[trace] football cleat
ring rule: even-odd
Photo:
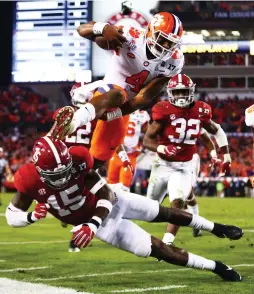
[[[214,270],[212,271],[216,274],[220,276],[223,280],[227,281],[238,282],[242,281],[242,277],[240,274],[230,267],[226,265],[221,262],[217,261],[215,261],[216,265]]]
[[[198,229],[194,229],[193,227],[193,237],[198,237],[202,236],[202,234],[201,230]]]
[[[220,238],[228,238],[232,240],[236,240],[240,239],[243,235],[244,234],[242,229],[238,227],[234,226],[223,225],[221,224],[215,223],[214,226],[213,230],[211,232],[215,235]]]
[[[49,135],[53,137],[54,140],[62,140],[65,136],[70,134],[74,132],[75,131],[75,127],[72,121],[74,114],[74,109],[70,106],[65,106],[59,110],[55,118],[55,121],[50,131],[49,130]]]

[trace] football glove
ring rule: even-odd
[[[46,218],[47,212],[47,208],[49,208],[49,205],[44,203],[37,203],[33,212],[32,213],[31,217],[32,221],[34,221],[35,222],[40,220]]]
[[[89,224],[82,224],[80,225],[75,227],[70,231],[73,232],[72,240],[73,240],[75,245],[80,248],[82,247],[83,248],[87,247],[93,238],[95,234],[95,232],[89,226]]]

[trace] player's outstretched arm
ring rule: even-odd
[[[12,226],[13,227],[25,227],[46,217],[47,213],[47,204],[41,203],[37,203],[33,212],[26,212],[29,208],[32,203],[33,199],[27,196],[23,193],[17,192],[8,206],[6,210],[6,214],[5,214],[8,225]]]
[[[113,192],[107,184],[105,180],[98,175],[94,170],[90,170],[85,179],[85,186],[89,189],[92,194],[96,195],[99,199],[97,202],[95,211],[93,216],[88,223],[78,225],[72,229],[73,235],[72,239],[76,246],[86,248],[91,241],[104,220],[108,215],[111,211],[116,201],[115,196]]]
[[[168,81],[169,81],[169,77],[160,77],[152,80],[132,99],[123,104],[120,108],[123,116],[131,113],[139,109],[146,109],[152,106],[153,104],[154,99],[159,96],[162,91],[165,87]]]
[[[103,178],[101,178],[99,174],[93,170],[90,170],[85,179],[85,186],[90,190],[92,194],[94,194],[99,198],[94,215],[94,216],[98,217],[103,221],[108,215],[111,212],[112,208],[116,201],[115,195],[107,183]]]
[[[153,121],[151,125],[150,124],[144,136],[143,143],[144,147],[154,152],[157,152],[157,149],[159,145],[158,140],[157,138],[163,127],[163,124],[159,121]]]
[[[214,121],[210,120],[209,122],[203,125],[204,129],[206,129],[209,133],[213,134],[218,145],[223,153],[224,158],[223,163],[223,164],[220,176],[222,176],[229,175],[231,170],[231,158],[229,150],[228,142],[227,137],[224,131],[218,123],[217,125]]]
[[[87,39],[94,41],[102,48],[108,50],[116,50],[120,47],[122,47],[123,43],[126,42],[126,38],[122,35],[122,30],[121,30],[117,27],[108,23],[96,22],[93,21],[86,24],[83,24],[78,27],[77,30],[80,36]]]

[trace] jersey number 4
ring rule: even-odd
[[[139,73],[133,75],[127,78],[126,79],[126,83],[127,83],[133,86],[131,89],[132,92],[137,93],[141,90],[150,72],[146,70],[144,70]]]
[[[187,120],[183,118],[178,118],[170,122],[172,126],[176,126],[175,131],[178,135],[178,138],[176,138],[172,135],[167,136],[171,142],[179,144],[180,143],[188,144],[193,145],[196,143],[197,137],[200,131],[200,120],[195,119],[191,119]],[[190,129],[188,127],[195,127]]]

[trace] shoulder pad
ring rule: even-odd
[[[75,165],[79,165],[85,163],[85,170],[88,171],[93,167],[94,160],[92,156],[89,152],[88,149],[83,146],[73,146],[69,148],[69,151],[72,156],[73,164]]]
[[[38,175],[35,167],[34,164],[30,163],[28,163],[19,168],[14,175],[14,185],[17,190],[22,193],[28,193],[34,188],[39,177]]]
[[[152,119],[155,120],[160,120],[164,119],[166,115],[170,112],[171,105],[170,102],[166,101],[162,101],[155,104],[155,105],[152,109]]]

